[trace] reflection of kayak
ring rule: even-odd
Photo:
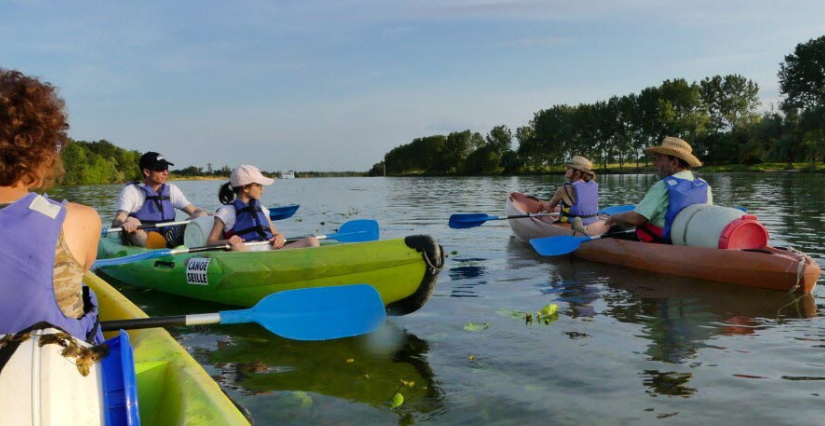
[[[138,396],[141,424],[148,425],[248,425],[249,423],[216,383],[190,355],[164,329],[129,330],[129,337],[134,350],[135,369],[137,374]],[[146,314],[103,280],[89,272],[83,281],[95,291],[99,302],[102,321],[146,317]]]
[[[297,394],[322,395],[379,407],[388,407],[394,393],[398,391],[403,394],[405,401],[401,409],[422,413],[439,409],[443,401],[443,393],[428,362],[429,342],[389,325],[374,336],[368,336],[319,342],[305,341],[289,341],[263,334],[263,331],[252,328],[233,333],[232,340],[209,353],[209,363],[215,365],[220,382],[226,386],[248,394],[268,394],[272,392],[290,392],[274,398],[282,403]],[[287,411],[281,413],[282,418],[289,418],[291,413]],[[409,384],[404,386],[402,380]]]
[[[275,292],[300,288],[362,283],[369,284],[377,288],[390,314],[404,315],[419,309],[428,299],[434,289],[437,276],[443,265],[443,252],[435,240],[428,236],[412,236],[402,239],[344,244],[330,244],[315,248],[242,252],[215,251],[193,254],[183,254],[139,261],[123,265],[101,268],[107,275],[127,284],[199,299],[244,306],[252,306],[265,296]],[[102,238],[98,257],[102,259],[142,253],[147,249],[122,245],[119,238]]]
[[[644,270],[762,288],[788,291],[798,284],[797,293],[811,293],[821,273],[818,264],[805,253],[767,246],[758,250],[725,250],[710,248],[654,244],[610,238],[604,238],[583,243],[572,255],[588,260],[613,264]],[[530,239],[572,234],[568,225],[555,225],[538,218],[522,218],[508,221],[516,237],[525,242]],[[537,202],[520,193],[511,193],[506,202],[506,215],[514,215],[539,212]]]

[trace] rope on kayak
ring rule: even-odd
[[[797,266],[796,281],[795,285],[788,291],[788,294],[791,295],[799,288],[802,283],[802,280],[804,276],[804,270],[806,258],[803,254],[799,261]],[[797,306],[797,312],[798,308],[797,302],[808,295],[804,294],[800,296],[795,298],[790,302],[788,304],[784,305],[777,310],[777,322],[781,322],[779,320],[782,311],[786,308],[791,305]],[[802,254],[802,253],[790,246],[786,247],[789,252]]]
[[[84,347],[77,344],[77,340],[72,336],[64,331],[55,333],[41,335],[37,346],[42,347],[47,344],[57,344],[63,348],[61,355],[67,358],[74,358],[75,364],[78,370],[83,377],[88,376],[94,363],[109,355],[109,349],[106,343],[90,347]],[[0,348],[10,345],[19,346],[19,344],[28,340],[32,337],[32,332],[23,332],[15,334],[8,334],[0,338]]]

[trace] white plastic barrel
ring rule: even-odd
[[[761,248],[767,245],[768,235],[767,231],[754,215],[747,215],[742,211],[737,209],[707,204],[694,204],[683,209],[676,217],[671,229],[671,240],[674,245],[679,245],[728,249],[754,249]]]
[[[214,222],[214,216],[201,216],[189,222],[186,226],[184,234],[184,245],[189,248],[205,246],[210,232],[211,232]]]
[[[0,374],[0,426],[17,426],[22,425],[41,426],[104,425],[102,370],[100,362],[94,363],[89,374],[83,377],[79,372],[73,358],[67,358],[61,355],[62,347],[56,344],[46,344],[40,347],[38,343],[43,335],[55,333],[59,331],[51,328],[32,332],[32,337],[21,344],[11,357]],[[89,346],[86,342],[76,341],[79,346]]]

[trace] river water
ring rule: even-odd
[[[408,316],[390,318],[386,328],[369,336],[325,342],[299,342],[276,338],[257,326],[216,326],[170,330],[235,401],[247,409],[257,424],[334,424],[338,425],[409,424],[543,424],[566,425],[597,424],[822,424],[825,417],[825,290],[819,286],[811,296],[797,300],[788,294],[620,268],[563,257],[541,258],[527,245],[514,239],[506,221],[489,222],[478,228],[454,231],[446,225],[451,213],[462,212],[502,213],[507,192],[520,191],[544,197],[561,183],[561,176],[482,178],[351,178],[278,180],[263,196],[264,205],[301,204],[295,217],[275,224],[287,236],[329,232],[353,217],[378,219],[384,239],[424,233],[436,237],[449,255],[432,298],[422,309]],[[707,174],[717,204],[745,207],[767,224],[773,245],[791,245],[810,254],[825,268],[825,174]],[[150,315],[210,312],[223,306],[117,285]],[[599,176],[602,206],[637,202],[655,179],[652,175]],[[120,185],[104,185],[54,189],[51,194],[96,207],[107,224],[112,218]],[[215,210],[220,181],[176,181],[193,204]],[[513,312],[536,312],[551,302],[560,307],[557,321],[528,323]],[[391,410],[392,396],[399,387],[405,403]]]

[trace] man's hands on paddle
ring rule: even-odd
[[[134,233],[137,229],[137,227],[141,225],[141,222],[137,219],[133,217],[127,217],[125,221],[121,225],[121,227],[125,233]]]

